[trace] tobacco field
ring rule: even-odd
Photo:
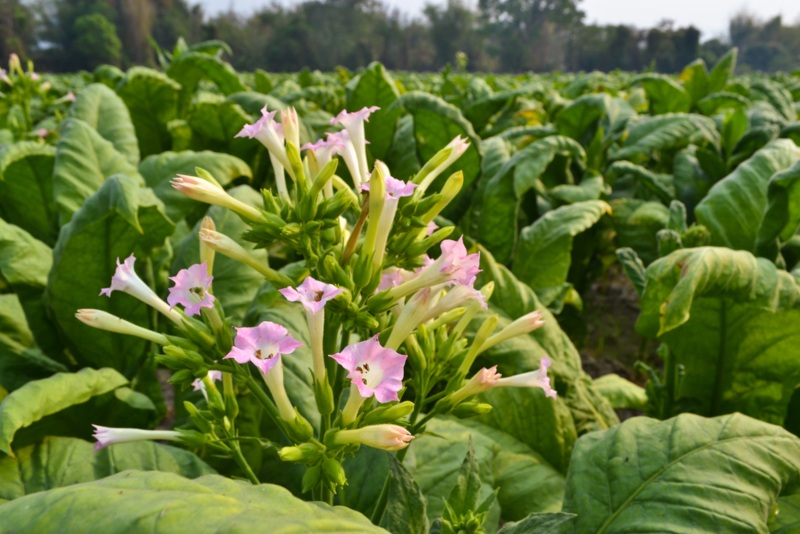
[[[13,57],[0,77],[0,532],[210,532],[575,533],[798,532],[800,519],[800,73],[735,75],[736,48],[714,65],[692,62],[678,77],[651,73],[480,75],[450,70],[427,74],[389,72],[378,62],[356,72],[238,73],[224,60],[225,43],[211,41],[159,53],[160,68],[99,66],[93,73],[47,75]],[[626,296],[602,300],[611,286]]]

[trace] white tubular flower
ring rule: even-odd
[[[418,292],[407,302],[399,316],[385,345],[388,348],[396,350],[411,333],[424,321],[431,302],[432,293],[430,288],[424,288]]]
[[[529,387],[540,388],[544,390],[546,396],[555,399],[558,393],[550,386],[550,379],[547,375],[547,371],[551,364],[549,357],[543,357],[540,362],[540,368],[534,371],[499,379],[496,383],[494,387]]]
[[[462,387],[450,396],[449,401],[451,406],[455,406],[462,402],[470,397],[477,395],[497,385],[499,380],[503,376],[497,372],[497,365],[490,368],[484,368],[480,370]]]
[[[281,119],[281,123],[283,130],[285,140],[292,143],[298,150],[300,146],[300,141],[299,122],[296,110],[293,106],[280,111]]]
[[[487,350],[497,344],[512,338],[529,333],[539,328],[545,324],[539,311],[534,311],[523,316],[517,319],[508,325],[499,332],[488,338],[480,347],[479,353]]]
[[[152,307],[180,326],[184,323],[180,314],[172,309],[168,304],[158,297],[155,293],[136,273],[134,269],[135,257],[132,253],[122,264],[117,257],[117,267],[112,279],[110,287],[101,289],[100,295],[104,295],[110,298],[113,291],[123,291]]]
[[[182,175],[177,175],[170,183],[175,189],[189,198],[202,202],[227,208],[250,220],[261,222],[263,218],[260,212],[256,209],[240,201],[229,194],[220,186],[202,178],[194,176]]]
[[[210,277],[213,273],[213,268],[216,251],[201,240],[200,243],[200,264],[206,263],[208,274]],[[215,231],[216,229],[215,224],[212,218],[207,216],[202,219],[200,230]]]
[[[332,438],[333,445],[340,445],[361,444],[376,448],[390,451],[404,449],[414,438],[408,430],[400,426],[391,424],[381,424],[366,426],[358,429],[337,431]]]
[[[99,450],[107,446],[120,443],[148,440],[180,441],[182,437],[179,431],[162,431],[146,430],[131,428],[112,428],[95,425],[91,425],[95,428],[93,436],[98,442],[95,446],[95,450]]]
[[[79,309],[76,313],[76,318],[85,324],[94,328],[111,332],[134,336],[154,342],[161,345],[167,345],[171,343],[166,336],[157,332],[136,325],[104,311],[95,309]]]
[[[280,124],[273,119],[277,111],[268,112],[266,104],[261,111],[262,116],[253,124],[246,124],[242,129],[235,137],[246,137],[251,139],[255,138],[263,144],[271,154],[275,156],[282,166],[292,175],[292,169],[285,150],[283,130]]]
[[[361,178],[361,183],[365,183],[369,174],[366,152],[366,143],[364,127],[364,122],[369,120],[370,114],[380,109],[376,106],[362,108],[358,111],[350,113],[344,110],[331,120],[331,124],[341,124],[348,133],[354,147],[357,158],[358,166]],[[357,187],[361,184],[356,184]]]
[[[344,131],[333,133],[327,133],[327,142],[331,144],[335,147],[333,153],[341,155],[345,162],[345,164],[353,179],[354,186],[357,190],[364,183],[369,183],[369,173],[362,174],[359,166],[357,153],[349,134],[345,129]]]

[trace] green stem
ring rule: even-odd
[[[711,403],[709,416],[714,416],[720,413],[724,389],[723,385],[727,372],[727,368],[726,364],[727,360],[727,303],[723,300],[720,305],[720,325],[721,323],[720,334],[719,349],[715,377],[713,395]]]
[[[285,442],[290,443],[291,441],[285,431],[279,417],[277,408],[271,399],[265,393],[258,382],[254,380],[252,376],[248,375],[246,378],[246,383],[248,388],[255,397],[262,405],[270,418],[277,428],[280,430]]]
[[[238,443],[236,442],[231,444],[230,449],[233,454],[233,458],[242,471],[243,471],[252,484],[256,485],[260,484],[260,482],[247,461],[242,454],[241,450]]]

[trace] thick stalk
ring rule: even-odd
[[[257,485],[261,483],[244,457],[239,446],[238,442],[234,442],[229,446],[234,460],[240,468],[245,474],[252,484]]]

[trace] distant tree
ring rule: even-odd
[[[454,61],[457,52],[464,52],[470,59],[473,67],[482,65],[481,58],[484,52],[484,40],[481,34],[480,19],[477,13],[468,7],[464,0],[448,0],[446,7],[429,4],[424,7],[424,13],[430,26],[430,39],[436,52],[435,59],[437,68]]]
[[[119,66],[121,59],[122,45],[116,33],[116,29],[113,23],[100,13],[94,13],[82,16],[75,21],[73,32],[77,35],[72,44],[72,48],[78,59],[85,67],[91,69],[101,64],[106,63]]]
[[[28,51],[35,43],[35,31],[33,15],[29,7],[23,4],[18,0],[0,0],[0,58],[6,59],[11,53],[16,53],[23,58],[28,57]]]

